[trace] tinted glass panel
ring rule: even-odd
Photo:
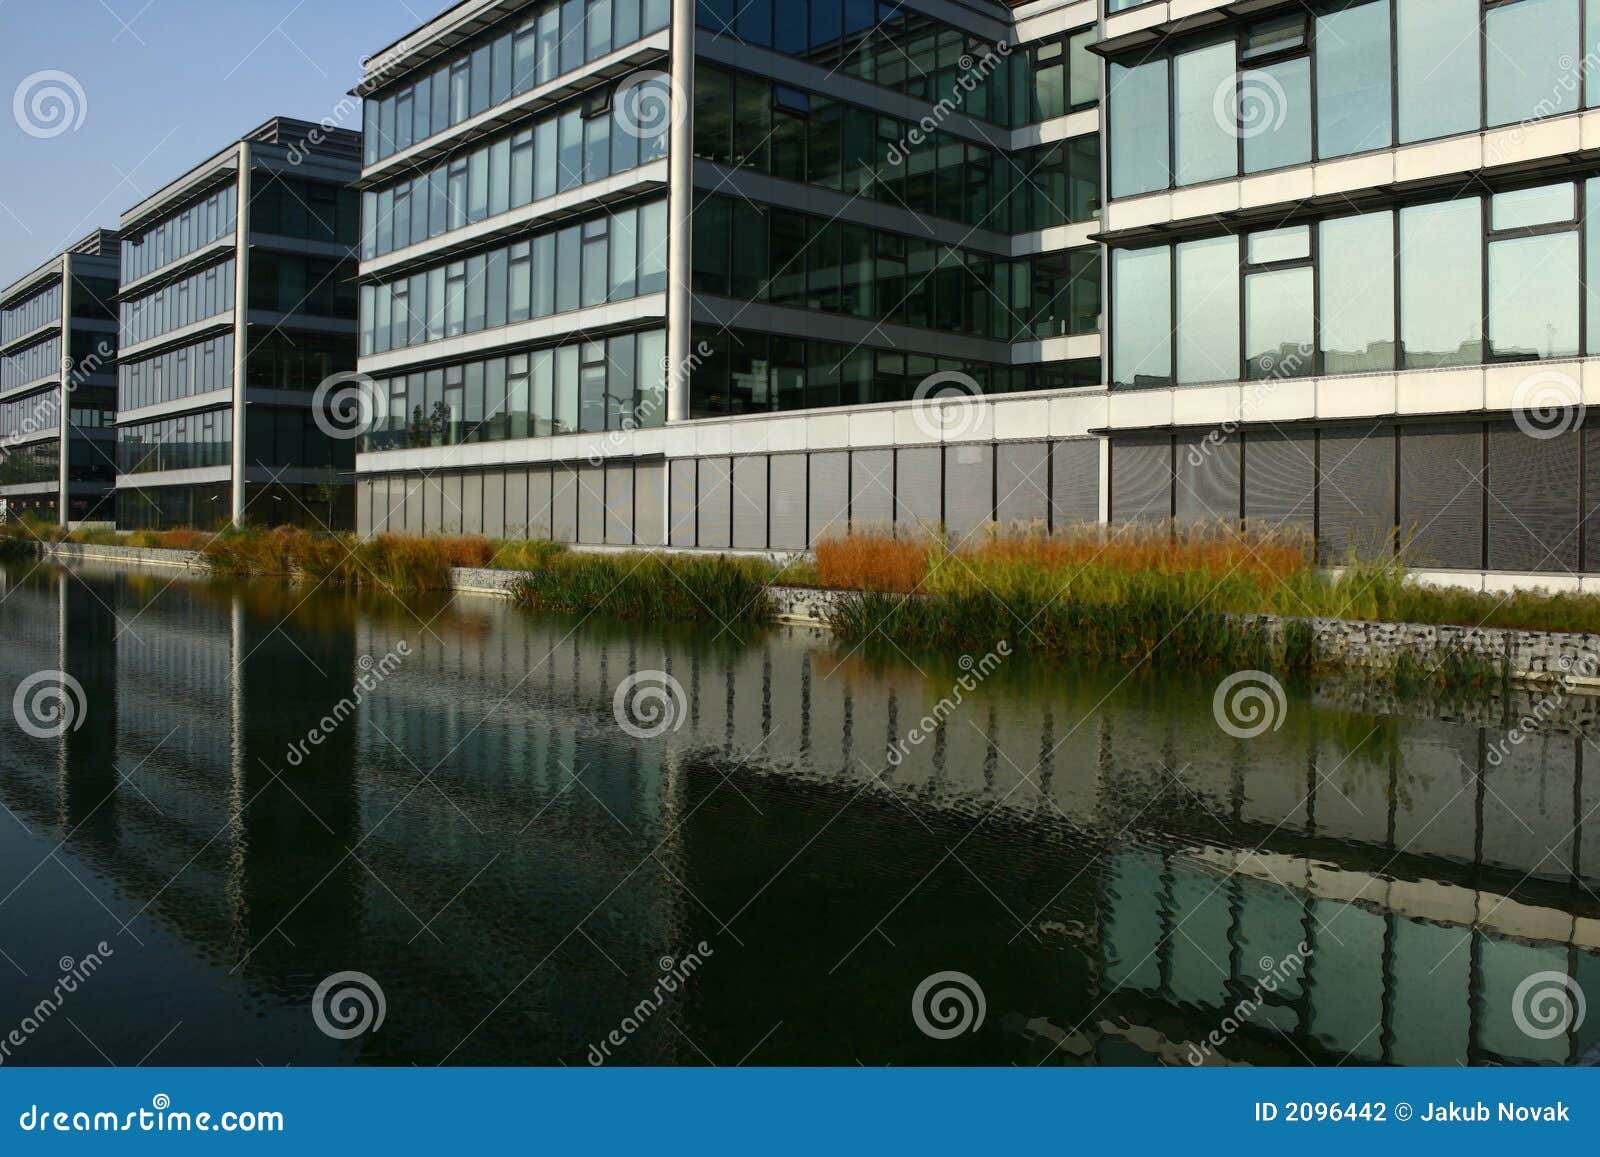
[[[1487,124],[1502,125],[1532,118],[1543,118],[1576,110],[1579,102],[1578,62],[1579,26],[1578,0],[1521,0],[1484,12],[1487,71]]]
[[[1309,267],[1250,274],[1245,280],[1245,298],[1247,377],[1255,379],[1308,376],[1314,372],[1312,272]]]
[[[1319,228],[1319,294],[1323,372],[1331,374],[1392,369],[1394,364],[1394,292],[1393,215],[1388,211],[1322,222]]]
[[[1109,66],[1112,181],[1112,195],[1121,197],[1166,188],[1170,182],[1167,154],[1168,108],[1167,66],[1165,61],[1157,61],[1129,69],[1116,65]]]
[[[1468,131],[1478,127],[1480,58],[1478,28],[1480,0],[1396,0],[1398,98],[1400,141],[1409,142]]]
[[[1489,247],[1489,333],[1493,355],[1518,359],[1574,356],[1579,352],[1578,331],[1579,302],[1578,235],[1574,232],[1494,241]]]
[[[1259,69],[1241,73],[1239,98],[1240,134],[1244,143],[1244,170],[1254,172],[1308,162],[1311,157],[1310,57],[1302,56]]]
[[[1226,236],[1181,244],[1176,247],[1178,332],[1177,375],[1181,383],[1239,379],[1239,341],[1238,238]]]
[[[1320,157],[1334,157],[1384,147],[1391,143],[1390,6],[1381,0],[1321,16],[1316,22],[1316,71],[1318,91],[1318,149]]]
[[[1401,211],[1401,289],[1403,368],[1411,368],[1478,363],[1481,359],[1481,283],[1482,253],[1481,202],[1474,198],[1445,204],[1409,207]],[[1442,284],[1453,287],[1450,293],[1440,293]]]
[[[1112,369],[1115,384],[1125,386],[1168,385],[1172,374],[1171,297],[1170,250],[1164,246],[1142,250],[1115,250],[1112,255],[1114,304],[1115,316],[1123,320],[1113,326]]]
[[[1230,42],[1176,56],[1173,60],[1175,184],[1186,185],[1233,175],[1237,172],[1238,140],[1231,126],[1216,113],[1219,108],[1226,109],[1235,71],[1235,45]],[[1217,100],[1219,91],[1225,94],[1222,101]]]

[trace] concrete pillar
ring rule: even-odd
[[[667,422],[682,422],[689,417],[689,361],[691,349],[692,221],[694,197],[693,107],[695,0],[672,0],[669,63],[673,106],[669,139],[669,231],[667,335]]]
[[[249,243],[249,210],[251,194],[251,143],[242,140],[239,145],[236,226],[236,270],[234,316],[234,358],[231,461],[231,521],[237,525],[244,519],[246,498],[245,477],[246,451],[246,374],[248,331]]]

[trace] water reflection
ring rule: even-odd
[[[712,638],[533,618],[486,599],[372,604],[272,588],[244,589],[91,569],[4,573],[0,695],[43,668],[66,670],[85,688],[88,724],[55,740],[0,733],[0,799],[17,823],[0,830],[1,1022],[32,1006],[51,959],[108,936],[119,954],[64,1025],[42,1032],[10,1063],[100,1063],[158,1049],[156,1063],[582,1063],[609,1037],[615,1063],[1182,1063],[1247,1000],[1260,1000],[1214,1051],[1232,1063],[1579,1063],[1597,1044],[1593,1023],[1532,1035],[1513,1016],[1524,979],[1550,971],[1600,995],[1600,901],[1593,892],[1600,787],[1590,781],[1592,706],[1576,700],[1526,743],[1506,743],[1513,704],[1398,711],[1330,691],[1294,697],[1281,731],[1236,741],[1216,727],[1206,687],[1047,673],[1013,658],[917,745],[903,739],[956,685],[955,665],[854,652],[800,630]],[[388,1002],[383,1029],[345,1042],[320,1033],[309,1010],[319,980],[350,969],[377,979]],[[981,984],[989,1013],[980,1031],[941,1041],[917,1029],[910,997],[923,978],[950,969]],[[641,742],[616,726],[612,693],[630,673],[666,671],[685,688],[689,712],[675,731]],[[1309,954],[1263,999],[1259,980],[1304,944]],[[661,976],[703,943],[701,967],[663,994]]]

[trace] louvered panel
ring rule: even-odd
[[[1237,524],[1240,518],[1241,502],[1240,443],[1235,436],[1213,438],[1202,436],[1179,439],[1176,450],[1176,478],[1174,490],[1174,503],[1177,521],[1186,524]]]
[[[1001,444],[997,448],[996,481],[996,504],[999,523],[1006,525],[1022,525],[1043,526],[1048,520],[1049,488],[1049,468],[1048,445],[1042,442]]]
[[[505,474],[505,537],[515,540],[529,537],[528,483],[528,472],[524,470],[511,470]]]
[[[938,533],[942,517],[942,450],[938,447],[901,448],[896,453],[896,492],[895,515],[897,532],[903,534]]]
[[[558,542],[571,544],[578,542],[578,493],[577,476],[570,468],[558,466],[553,469],[551,480],[551,537]]]
[[[590,545],[602,544],[605,540],[605,467],[584,465],[577,469],[578,489],[578,543]]]
[[[993,447],[985,445],[960,444],[945,447],[944,456],[945,504],[946,531],[953,543],[982,541],[984,528],[992,522],[994,507],[994,480]]]
[[[1587,572],[1600,572],[1600,426],[1584,430],[1585,444],[1585,507],[1580,511],[1586,536],[1584,565]]]
[[[357,535],[364,538],[371,535],[374,521],[373,512],[375,500],[375,485],[371,479],[357,481],[355,488],[356,529]]]
[[[441,503],[439,520],[437,524],[444,534],[461,534],[463,526],[462,476],[455,471],[441,476]]]
[[[528,514],[528,538],[535,540],[548,540],[553,538],[552,502],[554,475],[551,468],[534,468],[529,471]]]
[[[1060,531],[1099,521],[1100,513],[1099,501],[1101,444],[1098,439],[1086,438],[1060,441],[1052,446],[1053,462],[1051,489],[1053,530]]]
[[[633,465],[629,464],[605,466],[604,517],[604,541],[610,545],[632,545],[634,540],[634,480]]]
[[[806,548],[806,479],[807,463],[805,454],[777,454],[770,457],[769,474],[770,547],[774,550],[801,550]]]
[[[460,485],[461,521],[462,532],[468,534],[481,534],[483,526],[484,479],[482,474],[475,472],[459,476]]]
[[[1576,571],[1578,559],[1579,432],[1570,432],[1547,438],[1531,437],[1513,425],[1494,425],[1489,432],[1488,557],[1491,571],[1566,573]]]
[[[858,450],[851,453],[850,477],[851,493],[850,521],[852,534],[888,530],[892,527],[894,507],[894,455],[892,450]]]
[[[812,546],[820,539],[844,534],[848,528],[849,490],[849,453],[841,451],[816,453],[809,456],[809,510],[808,533]]]
[[[403,526],[406,533],[419,534],[423,532],[425,515],[426,497],[430,482],[426,477],[404,476],[403,496],[401,501],[403,508]]]
[[[665,488],[666,466],[664,462],[636,465],[634,478],[635,540],[637,545],[660,546],[665,544]]]
[[[488,471],[483,476],[483,506],[482,533],[489,537],[497,539],[505,537],[505,513],[507,482],[507,475],[501,471]]]
[[[727,458],[706,458],[699,461],[699,546],[708,549],[728,549],[731,545],[731,519],[732,511],[731,460]]]
[[[1400,434],[1400,534],[1408,564],[1421,568],[1480,569],[1483,564],[1483,432],[1480,423],[1404,428]]]
[[[1315,444],[1311,434],[1286,434],[1271,430],[1247,432],[1244,445],[1244,482],[1245,516],[1253,529],[1266,531],[1296,529],[1312,534],[1314,517]]]
[[[459,510],[459,503],[451,500],[447,486],[450,479],[446,475],[434,474],[426,478],[423,496],[423,522],[428,533],[448,533],[450,524],[447,508]]]
[[[669,529],[669,543],[675,547],[692,547],[696,546],[697,526],[697,461],[693,459],[675,459],[670,462]]]
[[[1392,538],[1395,525],[1395,444],[1393,427],[1363,428],[1323,432],[1319,460],[1319,559],[1326,565],[1343,565],[1352,559],[1371,560],[1392,557]]]
[[[734,548],[763,550],[767,547],[768,491],[768,463],[765,454],[737,458],[733,462],[732,495],[732,540]]]
[[[1116,440],[1112,445],[1111,522],[1118,524],[1159,522],[1170,518],[1173,484],[1171,439],[1163,436],[1158,438],[1130,438]]]

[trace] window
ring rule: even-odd
[[[1379,0],[1319,16],[1316,22],[1317,126],[1319,155],[1325,159],[1388,146],[1391,142],[1390,9],[1387,0]]]
[[[1309,55],[1300,55],[1262,67],[1242,72],[1239,79],[1239,134],[1243,139],[1243,167],[1246,174],[1308,162],[1311,158],[1311,100]]]
[[[1476,364],[1482,361],[1481,315],[1482,209],[1479,198],[1439,204],[1407,207],[1400,212],[1401,337],[1404,369]],[[1452,292],[1440,293],[1440,285],[1452,286]]]
[[[1234,127],[1217,115],[1218,108],[1232,108],[1232,101],[1218,101],[1219,92],[1227,91],[1234,98],[1235,44],[1231,41],[1176,56],[1173,62],[1174,118],[1174,183],[1188,185],[1236,174],[1238,165],[1238,139]]]
[[[1313,274],[1308,227],[1300,226],[1250,235],[1246,243],[1248,269],[1244,279],[1244,311],[1246,378],[1259,380],[1309,376],[1315,373]]]
[[[1480,0],[1395,0],[1396,10],[1399,140],[1405,143],[1477,129],[1480,120],[1479,103],[1480,45],[1479,33]]]
[[[1170,385],[1172,374],[1171,254],[1167,246],[1137,250],[1113,250],[1112,257],[1113,324],[1112,329],[1112,381],[1119,386]]]
[[[1324,221],[1319,227],[1319,319],[1324,373],[1333,374],[1394,369],[1394,228],[1392,211],[1385,211]]]
[[[1131,68],[1110,64],[1111,184],[1113,196],[1121,197],[1168,188],[1170,177],[1168,162],[1168,90],[1166,61],[1156,61]]]
[[[1234,235],[1183,243],[1176,247],[1177,349],[1177,380],[1181,383],[1239,380],[1239,242]]]
[[[1487,123],[1491,127],[1575,111],[1579,103],[1579,21],[1578,0],[1520,0],[1484,11],[1487,73]]]
[[[1489,300],[1488,305],[1489,353],[1492,358],[1515,360],[1575,356],[1580,352],[1579,317],[1579,248],[1573,184],[1565,183],[1491,197],[1491,231],[1488,247]]]

